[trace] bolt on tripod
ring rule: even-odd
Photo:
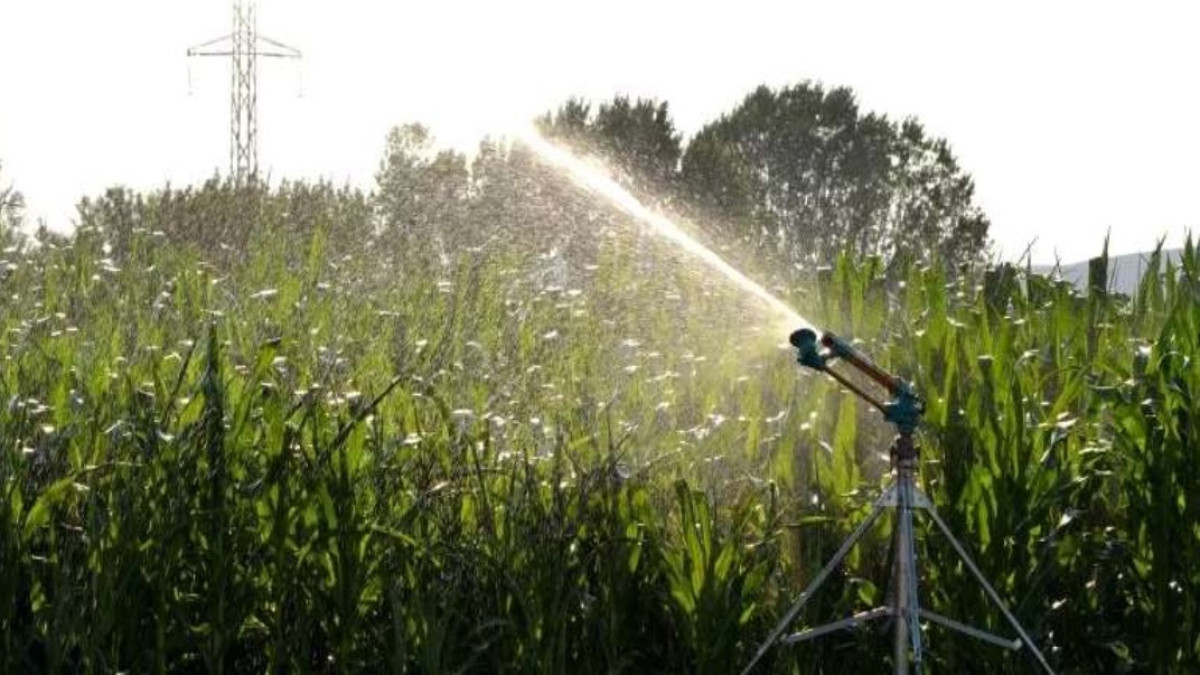
[[[767,652],[778,642],[792,644],[813,639],[840,630],[853,628],[878,618],[894,618],[894,674],[907,675],[911,670],[919,675],[923,659],[921,621],[927,621],[994,645],[1015,650],[1027,645],[1040,666],[1051,675],[1055,674],[1046,659],[936,511],[932,503],[915,482],[920,457],[913,436],[923,410],[923,404],[909,383],[884,371],[845,341],[830,333],[821,335],[819,348],[816,332],[802,328],[791,335],[790,341],[799,351],[798,361],[805,366],[824,372],[880,410],[899,431],[889,451],[894,477],[865,518],[845,540],[771,632],[741,675],[748,675]],[[784,636],[804,606],[861,538],[888,508],[894,509],[892,583],[889,604],[841,619]],[[1018,639],[1009,640],[922,608],[919,600],[916,552],[913,529],[913,513],[916,509],[925,511],[948,540],[961,560],[1018,635]],[[835,359],[844,360],[882,386],[892,398],[885,404],[828,366]]]

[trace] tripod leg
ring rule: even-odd
[[[813,579],[794,604],[771,632],[748,665],[741,671],[741,675],[748,675],[754,667],[781,636],[796,617],[805,604],[844,558],[850,550],[877,519],[886,506],[891,493],[890,489],[875,502],[871,512],[843,542],[841,546],[834,555]]]
[[[911,472],[902,466],[898,484],[898,495],[897,524],[894,536],[898,553],[895,570],[895,582],[896,588],[895,605],[896,623],[894,627],[894,674],[908,675],[910,664],[915,675],[920,675],[923,657],[922,640],[919,614],[920,610],[918,590],[917,565],[913,526],[913,511],[916,501]]]
[[[894,594],[893,598],[894,606],[893,647],[894,675],[909,675],[910,622],[909,614],[911,586],[909,581],[912,570],[913,561],[909,556],[910,551],[908,545],[911,535],[910,501],[902,475],[897,485],[897,503],[893,535],[894,547],[898,550],[893,571]]]
[[[1055,675],[1053,670],[1037,646],[1030,638],[1017,620],[1012,614],[963,547],[958,541],[945,523],[933,508],[927,508],[928,513],[951,544],[960,558],[964,562],[980,584],[989,598],[996,604],[1006,619],[1033,653],[1036,659],[1049,675]]]
[[[916,561],[915,544],[912,538],[912,526],[910,521],[909,526],[909,558],[910,562],[909,575],[909,606],[906,619],[908,622],[914,672],[918,675],[922,672],[923,656],[923,639],[920,622],[920,602],[918,592],[918,574]],[[909,517],[911,521],[911,511]]]

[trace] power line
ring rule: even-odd
[[[257,31],[257,13],[255,0],[232,0],[232,30],[229,34],[191,47],[187,51],[188,57],[229,57],[231,69],[230,112],[230,173],[239,185],[256,180],[258,169],[257,66],[259,57],[301,59],[301,51],[279,41],[259,35]]]

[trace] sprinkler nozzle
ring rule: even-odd
[[[802,365],[821,371],[826,370],[826,359],[821,353],[818,345],[817,334],[812,329],[803,328],[793,332],[789,338],[790,343],[798,349],[798,362]]]

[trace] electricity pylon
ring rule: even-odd
[[[256,179],[258,169],[257,72],[258,57],[300,59],[301,53],[298,49],[258,34],[255,0],[233,0],[233,23],[231,33],[187,49],[187,56],[213,56],[230,57],[231,69],[230,170],[237,184],[245,184]]]

